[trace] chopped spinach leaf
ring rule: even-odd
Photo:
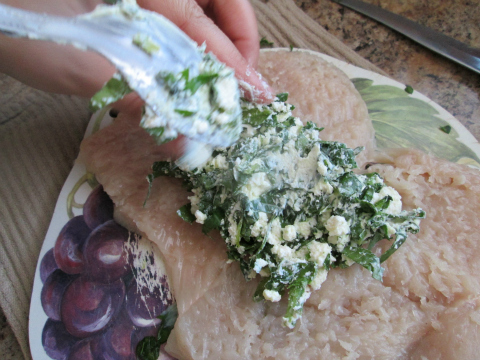
[[[408,85],[407,84],[405,88],[405,92],[407,92],[409,94],[413,94],[414,90],[412,86]]]
[[[104,85],[102,89],[97,92],[90,100],[90,108],[92,111],[96,111],[104,107],[121,99],[126,95],[132,91],[128,84],[119,73],[115,73],[111,79]]]
[[[184,220],[187,222],[192,223],[196,220],[195,216],[191,211],[191,203],[189,203],[179,208],[181,209],[177,210],[177,214]]]
[[[274,45],[274,43],[269,41],[266,37],[262,37],[260,40],[260,47],[270,47]]]
[[[224,211],[220,208],[217,207],[212,213],[213,214],[209,214],[203,225],[202,230],[204,234],[208,234],[211,231],[215,229],[219,229],[220,227],[221,222],[224,217]]]
[[[289,294],[288,305],[284,320],[289,328],[290,327],[295,324],[296,319],[300,317],[303,311],[303,305],[306,300],[303,297],[308,285],[312,281],[316,274],[317,270],[314,263],[310,262],[301,268],[296,277],[290,282],[288,286]]]
[[[244,109],[243,112],[243,120],[244,124],[246,124],[254,126],[258,126],[265,122],[271,115],[273,113],[268,109],[264,109],[262,110],[254,108],[252,109]]]
[[[136,355],[139,360],[157,360],[159,356],[160,352],[160,348],[162,344],[166,342],[175,324],[178,314],[177,305],[173,304],[168,307],[159,317],[162,321],[156,337],[152,336],[147,337],[141,340],[138,344],[136,348]]]
[[[348,258],[354,261],[362,266],[371,272],[374,279],[381,281],[382,279],[384,269],[380,265],[380,259],[371,252],[370,250],[359,247],[344,247],[343,254]]]
[[[439,129],[445,133],[447,134],[451,134],[450,133],[452,129],[453,128],[449,125],[446,125],[439,128]]]
[[[286,102],[288,99],[288,93],[280,93],[276,95],[276,99],[281,102]]]
[[[195,94],[200,87],[209,83],[218,78],[219,75],[215,73],[207,73],[205,74],[201,74],[191,79],[186,79],[185,89],[190,90],[192,94]]]

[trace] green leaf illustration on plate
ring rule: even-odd
[[[438,116],[438,111],[427,102],[410,96],[404,89],[388,85],[373,85],[373,80],[361,78],[356,78],[351,80],[365,102],[376,133],[376,140],[379,148],[405,147],[413,147],[451,161],[480,167],[480,159],[469,147],[457,140],[458,134],[453,128],[449,134],[439,129],[449,124]]]

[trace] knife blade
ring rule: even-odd
[[[426,27],[404,17],[383,9],[377,6],[369,4],[359,0],[332,0],[335,2],[356,11],[373,19],[391,28],[433,51],[446,57],[480,74],[480,49],[471,47],[463,43],[430,28]]]

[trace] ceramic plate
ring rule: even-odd
[[[29,337],[33,360],[58,359],[87,359],[93,354],[96,358],[113,359],[134,359],[133,352],[138,341],[145,336],[156,335],[159,321],[158,317],[173,301],[161,258],[150,242],[126,230],[112,220],[113,206],[108,197],[96,183],[94,174],[87,173],[82,160],[77,160],[61,191],[40,255],[36,271],[30,309]],[[347,74],[366,102],[375,129],[378,147],[415,147],[451,161],[461,163],[480,168],[480,145],[460,122],[438,105],[413,89],[413,93],[406,92],[406,86],[383,76],[351,65],[320,53],[308,51],[335,65]],[[85,138],[107,125],[113,120],[105,109],[93,116],[87,129]],[[286,51],[281,49],[269,49],[261,51]],[[82,247],[86,253],[82,257]]]

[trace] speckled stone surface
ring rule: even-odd
[[[411,85],[416,90],[430,98],[457,118],[476,138],[480,141],[480,75],[457,64],[417,44],[411,40],[377,22],[329,0],[295,0],[296,4],[300,7],[312,18],[356,52],[386,72],[392,78],[400,82]],[[473,47],[480,48],[480,3],[476,0],[453,0],[449,1],[437,0],[366,0],[364,1],[381,7],[448,35]]]
[[[0,359],[5,360],[19,360],[24,358],[22,352],[13,332],[7,322],[5,316],[3,312],[0,307]]]

